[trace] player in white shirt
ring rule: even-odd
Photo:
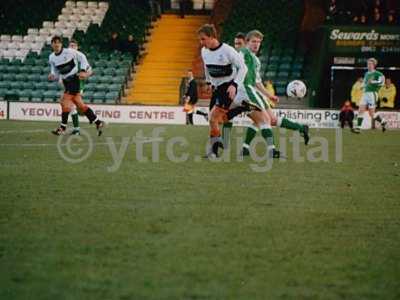
[[[223,147],[219,125],[227,121],[227,113],[237,93],[238,87],[242,85],[247,72],[247,68],[242,58],[235,49],[228,45],[220,42],[217,38],[216,28],[210,24],[204,24],[198,31],[198,35],[200,43],[203,47],[201,53],[204,65],[206,80],[212,85],[213,91],[211,102],[215,103],[215,106],[211,108],[209,121],[210,131],[210,143],[211,147],[208,156],[218,157],[218,148]]]
[[[75,106],[87,117],[90,123],[95,123],[99,137],[102,133],[102,129],[104,126],[104,122],[99,119],[90,107],[89,107],[83,103],[81,95],[81,81],[87,78],[91,75],[90,66],[84,54],[74,49],[68,48],[63,48],[61,36],[54,36],[51,41],[51,45],[53,52],[49,57],[49,62],[51,70],[48,79],[51,81],[58,81],[61,77],[64,87],[64,93],[60,103],[62,108],[61,123],[59,127],[51,132],[54,134],[60,135],[65,133],[67,126],[69,113],[73,108]]]

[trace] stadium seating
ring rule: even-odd
[[[216,0],[193,0],[193,10],[209,10],[213,9],[215,1]],[[174,9],[179,9],[179,1],[181,0],[171,0],[171,8]]]
[[[186,71],[191,67],[193,59],[198,49],[198,43],[196,31],[200,26],[208,21],[208,16],[187,16],[183,19],[176,16],[165,14],[154,26],[154,30],[148,47],[148,51],[142,63],[138,68],[133,81],[133,87],[129,90],[127,98],[127,103],[159,104],[176,105],[179,103],[179,90],[182,77],[185,76]]]
[[[133,59],[131,54],[111,51],[106,47],[106,42],[111,32],[116,31],[126,35],[133,34],[140,40],[144,39],[145,31],[149,21],[149,10],[144,0],[133,1],[125,0],[119,1],[115,0],[110,2],[84,1],[62,1],[64,7],[58,6],[59,14],[46,14],[42,16],[53,15],[54,19],[40,20],[40,28],[28,28],[25,34],[19,29],[22,25],[8,26],[9,31],[0,35],[0,99],[5,99],[27,101],[58,101],[62,90],[61,84],[46,82],[49,71],[48,58],[51,51],[48,44],[53,34],[62,34],[65,45],[71,37],[77,38],[80,48],[87,56],[93,68],[94,74],[87,82],[84,95],[85,100],[100,103],[114,103],[120,99],[132,67]],[[14,32],[23,33],[15,36]],[[133,17],[132,10],[137,13]]]
[[[285,93],[285,88],[288,82],[293,79],[304,79],[303,75],[304,53],[297,46],[297,36],[304,8],[302,0],[288,1],[273,0],[269,1],[248,0],[244,1],[236,0],[234,4],[235,9],[232,10],[223,27],[222,39],[231,44],[237,32],[246,32],[253,29],[257,29],[264,33],[265,36],[260,55],[260,60],[262,64],[262,70],[263,79],[271,79],[275,85],[277,94],[281,95]]]

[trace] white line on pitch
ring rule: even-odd
[[[46,147],[57,146],[57,144],[50,144],[46,143],[38,144],[25,144],[27,143],[22,144],[18,144],[14,143],[16,144],[0,144],[0,148],[1,146],[16,147]],[[135,142],[148,143],[157,142],[161,142],[165,139],[160,138],[156,138],[154,139],[134,139],[127,144],[129,145],[137,143]],[[107,145],[111,144],[107,142],[102,142],[100,143],[93,143],[94,146],[101,146]],[[118,142],[111,142],[115,145],[120,145],[124,143]],[[83,145],[89,145],[89,143],[78,143],[76,144]],[[68,144],[63,143],[65,144],[60,144],[60,146],[67,146]]]

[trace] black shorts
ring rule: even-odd
[[[81,89],[80,84],[80,80],[77,74],[75,74],[73,75],[68,77],[64,79],[63,78],[64,89],[65,87],[65,92],[70,94],[73,95],[79,94]]]
[[[232,81],[221,84],[216,88],[215,88],[212,94],[212,97],[210,103],[210,111],[214,105],[215,105],[224,109],[229,109],[230,106],[233,100],[229,98],[229,96],[227,92],[227,90],[230,85],[234,85],[237,91],[237,84]]]

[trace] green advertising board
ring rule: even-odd
[[[400,54],[400,27],[393,27],[383,26],[379,27],[363,26],[365,27],[357,26],[330,26],[326,28],[328,37],[328,48],[330,53],[335,54],[360,54],[364,53],[387,54]]]

